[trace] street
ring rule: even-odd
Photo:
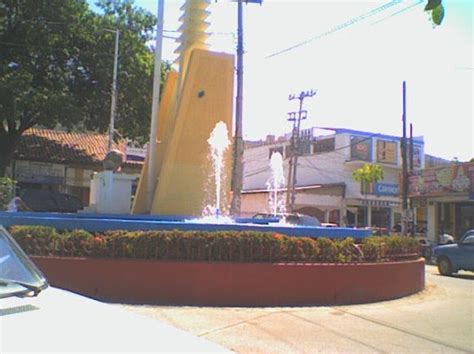
[[[178,306],[154,306],[120,305],[131,311],[155,318],[204,338],[211,340],[239,353],[313,353],[317,352],[386,353],[418,353],[447,352],[451,353],[474,352],[474,273],[462,272],[452,277],[439,276],[435,266],[426,265],[426,286],[424,291],[405,298],[373,304],[327,307],[244,308],[237,307],[225,308]]]

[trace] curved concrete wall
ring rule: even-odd
[[[32,256],[33,260],[44,273],[52,285],[105,301],[133,303],[202,305],[223,306],[275,306],[298,305],[330,305],[374,302],[402,297],[423,290],[425,282],[424,259],[404,262],[345,264],[263,263],[187,262],[161,261],[38,257]]]

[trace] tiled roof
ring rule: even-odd
[[[91,133],[83,133],[69,132],[54,130],[32,128],[24,132],[18,145],[14,155],[15,159],[23,160],[60,163],[65,164],[101,164],[105,157],[108,150],[108,136],[103,134]],[[114,143],[114,148],[126,153],[126,145],[124,141],[118,144]],[[135,160],[134,162],[127,162],[127,165],[138,166],[144,163]]]

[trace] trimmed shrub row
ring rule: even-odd
[[[414,238],[400,236],[382,237],[369,237],[360,245],[355,245],[353,238],[334,240],[327,238],[296,238],[274,233],[253,231],[243,232],[228,231],[224,232],[182,231],[112,231],[101,234],[94,234],[81,230],[75,230],[60,233],[53,228],[37,226],[13,226],[10,231],[16,240],[27,254],[41,256],[150,259],[155,260],[208,261],[243,262],[325,262],[336,263],[359,262],[377,262],[401,259],[415,259],[421,256],[418,242]]]

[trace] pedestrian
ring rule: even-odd
[[[7,207],[7,212],[16,212],[24,210],[29,210],[29,209],[20,197],[14,197],[9,203]]]

